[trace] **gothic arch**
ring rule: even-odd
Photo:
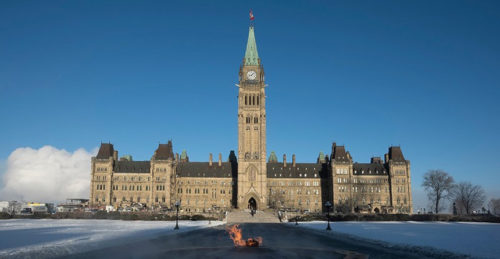
[[[259,194],[258,196],[255,192],[251,192],[245,195],[243,201],[241,209],[242,208],[247,208],[249,202],[253,197],[253,199],[256,203],[256,208],[261,210],[265,207],[261,207],[264,205],[260,202],[262,201],[259,198]]]

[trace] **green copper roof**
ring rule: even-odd
[[[245,65],[257,66],[258,64],[259,57],[258,56],[257,47],[254,32],[254,27],[250,25],[248,39],[246,51],[245,53],[244,64]]]
[[[267,161],[272,162],[278,162],[277,157],[274,151],[272,151],[269,157],[269,160]]]
[[[186,159],[187,157],[187,153],[185,149],[184,149],[181,154],[180,157],[180,159]]]
[[[320,162],[325,162],[325,156],[323,152],[321,151],[320,151],[318,159]]]
[[[121,159],[129,161],[133,161],[132,156],[130,155],[125,155],[121,157]]]

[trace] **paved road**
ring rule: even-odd
[[[97,250],[70,256],[76,258],[200,258],[236,258],[240,259],[247,258],[413,258],[440,257],[436,254],[430,254],[402,249],[390,248],[353,240],[343,235],[329,235],[316,231],[296,227],[292,224],[248,224],[241,224],[244,238],[260,236],[264,239],[262,246],[258,248],[235,248],[225,229],[225,225],[199,230],[164,236],[149,240]],[[450,255],[440,255],[444,258]]]

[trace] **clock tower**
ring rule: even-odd
[[[247,45],[245,55],[239,73],[238,118],[238,178],[237,206],[241,209],[252,208],[261,210],[267,207],[267,198],[266,150],[266,124],[265,91],[264,70],[258,55],[254,31],[254,26],[250,25]]]

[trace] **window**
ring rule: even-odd
[[[246,123],[249,124],[251,120],[250,121],[250,117],[246,117]]]
[[[256,117],[254,117],[254,123],[257,124],[258,122],[258,118]]]
[[[245,96],[245,105],[248,105],[248,99],[246,95]]]
[[[261,104],[260,103],[260,99],[258,95],[257,97],[257,105]]]

